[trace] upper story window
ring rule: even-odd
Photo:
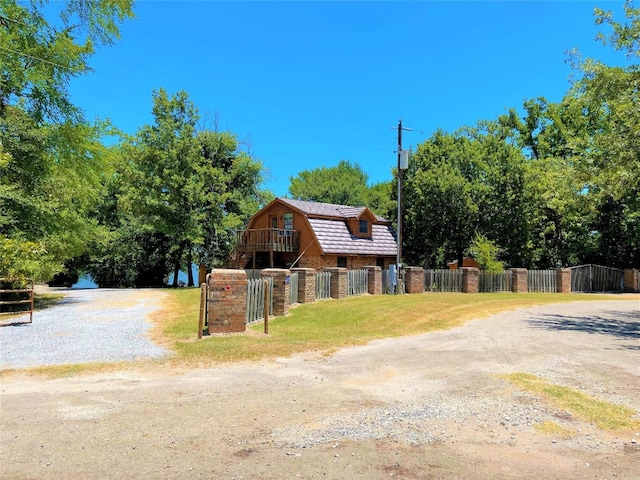
[[[364,235],[370,234],[369,233],[369,221],[365,219],[360,219],[359,222],[359,234]]]
[[[293,230],[293,213],[285,213],[284,216],[284,229],[287,230]]]

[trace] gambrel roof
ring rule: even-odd
[[[280,198],[276,200],[297,210],[306,216],[321,248],[325,254],[343,255],[394,256],[397,252],[396,234],[390,222],[382,217],[375,214],[366,207],[358,207]],[[371,237],[356,236],[351,233],[346,222],[353,219],[368,219],[371,223]]]

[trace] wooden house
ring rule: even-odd
[[[236,245],[232,262],[235,268],[301,267],[319,269],[327,267],[342,267],[357,269],[370,265],[376,265],[385,268],[395,263],[397,248],[395,231],[389,221],[373,213],[368,208],[277,198],[252,217],[246,230],[237,232]]]

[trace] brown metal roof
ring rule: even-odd
[[[343,219],[358,218],[367,207],[361,206],[349,206],[317,202],[296,200],[284,198],[277,199],[285,204],[297,209],[308,216],[312,216],[333,217]],[[388,220],[378,215],[374,214],[377,222],[385,223],[389,223]]]
[[[372,238],[362,238],[351,235],[344,221],[314,218],[308,218],[309,221],[321,247],[325,254],[367,255],[384,256],[391,256],[396,255],[397,251],[395,232],[391,226],[387,225],[372,224]]]

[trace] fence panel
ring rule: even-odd
[[[360,295],[368,292],[368,270],[348,270],[348,288],[347,295]]]
[[[512,291],[512,274],[510,271],[500,272],[492,272],[480,271],[478,277],[478,282],[479,292],[483,293],[494,292],[508,292]]]
[[[273,311],[273,278],[268,278],[263,279],[261,278],[248,280],[247,285],[247,297],[246,320],[246,324],[256,323],[264,319],[264,311],[265,285],[269,290],[269,298],[270,300],[269,311],[271,315]]]
[[[34,304],[34,284],[31,279],[17,280],[6,278],[0,278],[0,317],[8,316],[0,325],[10,325],[28,323],[32,323]],[[28,320],[23,320],[21,315],[29,315]],[[14,318],[17,314],[21,317],[18,319]]]
[[[316,300],[325,299],[331,298],[330,297],[331,272],[316,272]]]
[[[294,272],[290,274],[289,280],[290,290],[289,301],[289,305],[293,305],[298,303],[298,272]]]
[[[528,270],[528,292],[551,293],[557,292],[557,272],[554,270]]]
[[[619,269],[596,265],[583,265],[571,268],[571,290],[579,292],[616,292],[623,291],[624,287],[624,271]]]
[[[247,280],[252,280],[259,279],[261,275],[262,270],[258,269],[245,269],[246,276]]]
[[[462,292],[462,270],[458,269],[448,270],[450,269],[430,269],[425,271],[425,291],[430,292]]]

